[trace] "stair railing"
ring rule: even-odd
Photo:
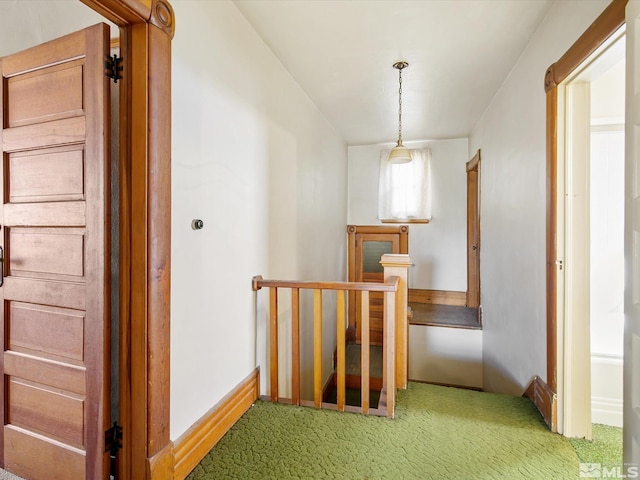
[[[331,282],[267,280],[257,275],[252,282],[252,287],[255,292],[264,287],[269,289],[269,370],[270,400],[275,402],[375,415],[394,417],[396,388],[396,349],[397,311],[404,311],[397,306],[397,294],[401,284],[406,290],[406,281],[397,276],[390,276],[382,283]],[[361,403],[359,407],[346,404],[346,333],[347,327],[345,303],[345,294],[349,291],[359,291],[362,323],[361,356]],[[335,404],[323,402],[322,339],[323,316],[322,307],[322,300],[324,291],[336,291],[336,378],[337,400]],[[370,370],[369,305],[369,292],[384,292],[383,329],[383,387],[377,408],[371,408],[369,382]],[[313,364],[314,368],[313,391],[313,401],[303,400],[300,393],[300,289],[313,290]],[[291,342],[292,364],[291,387],[291,399],[280,398],[278,388],[279,377],[278,354],[278,289],[291,288]],[[400,295],[406,303],[406,294]],[[406,316],[406,304],[404,310]]]

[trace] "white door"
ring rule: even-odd
[[[627,38],[626,63],[627,74],[626,79],[626,114],[625,231],[625,311],[624,356],[624,463],[637,469],[640,464],[640,0],[630,0],[626,9]]]

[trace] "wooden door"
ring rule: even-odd
[[[480,150],[466,165],[467,177],[467,287],[467,307],[472,308],[478,308],[480,304],[480,189],[479,178]]]
[[[408,254],[408,225],[390,226],[358,226],[350,225],[348,229],[349,241],[349,282],[384,282],[384,272],[382,267],[379,263],[382,254]],[[372,345],[382,345],[383,335],[383,297],[381,293],[370,292],[370,341]],[[360,309],[355,307],[360,303],[360,294],[356,292],[349,292],[349,338],[360,344],[361,338],[361,332]]]
[[[107,458],[104,452],[104,432],[109,421],[109,347],[109,170],[109,80],[104,74],[104,62],[109,50],[109,27],[100,24],[0,60],[2,112],[1,142],[3,163],[1,188],[3,201],[0,216],[0,245],[4,249],[2,299],[4,351],[0,363],[4,381],[0,384],[4,425],[0,435],[0,464],[6,469],[28,479],[106,479]]]
[[[363,233],[356,235],[356,274],[357,282],[367,282],[384,283],[384,269],[379,263],[383,254],[399,254],[399,236],[395,234],[371,234]],[[383,306],[384,296],[383,292],[369,292],[370,340],[372,345],[383,345]],[[356,338],[358,344],[361,340],[361,332],[360,309],[357,309]],[[359,303],[359,291],[356,295]]]
[[[626,204],[625,215],[625,321],[624,344],[624,385],[623,418],[624,422],[623,441],[625,471],[631,477],[632,472],[636,474],[640,461],[640,2],[629,2],[626,8],[627,37],[626,42],[626,105],[625,121],[626,165],[625,175],[626,187],[625,200]],[[635,467],[635,472],[630,471]]]

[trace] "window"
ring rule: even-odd
[[[416,149],[411,151],[413,160],[409,163],[403,164],[390,164],[387,160],[389,151],[382,151],[380,161],[378,218],[384,223],[406,222],[423,223],[428,223],[431,216],[431,198],[430,169],[431,149]]]

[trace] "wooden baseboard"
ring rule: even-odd
[[[482,387],[478,387],[465,385],[446,383],[428,381],[409,379],[409,382],[419,383],[440,386],[454,388],[483,392],[484,391]]]
[[[259,369],[257,368],[188,430],[174,442],[174,480],[184,480],[187,476],[231,427],[248,409],[258,397],[259,391]]]
[[[523,395],[525,397],[530,399],[536,406],[540,412],[545,422],[553,432],[557,432],[557,396],[543,380],[539,376],[535,376],[531,383]]]
[[[418,289],[409,289],[408,298],[408,302],[443,305],[462,306],[466,306],[467,297],[466,292],[454,291],[428,290]]]
[[[173,477],[174,467],[173,443],[169,442],[166,447],[152,457],[148,459],[147,466],[147,479],[152,480],[165,480]]]

